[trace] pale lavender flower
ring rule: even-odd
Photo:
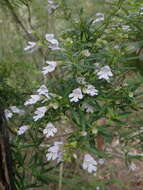
[[[19,134],[17,135],[22,135],[28,130],[29,126],[25,125],[24,125],[20,127],[17,132]]]
[[[84,157],[83,166],[82,164],[83,169],[88,171],[89,173],[96,172],[97,168],[97,163],[95,159],[89,154],[85,154]]]
[[[93,21],[93,24],[97,22],[105,21],[104,20],[104,14],[102,13],[98,13],[94,16],[98,17]]]
[[[99,79],[103,79],[108,81],[111,76],[112,78],[113,74],[111,71],[110,67],[109,66],[105,66],[100,69],[100,70],[97,74],[97,75]]]
[[[71,94],[69,94],[70,102],[78,102],[81,98],[82,100],[83,96],[82,92],[80,88],[77,88],[73,90]]]
[[[33,116],[34,121],[36,121],[44,117],[47,110],[47,108],[48,107],[44,106],[42,107],[36,108],[38,109],[34,112],[35,114],[35,116]]]
[[[45,85],[41,85],[39,89],[37,91],[39,95],[43,95],[47,97],[49,99],[50,99],[49,92],[46,86]]]
[[[86,86],[83,90],[84,93],[89,95],[92,96],[98,95],[98,91],[93,85],[89,84],[87,85]]]
[[[62,147],[61,147],[63,144],[63,142],[54,142],[54,145],[52,146],[48,149],[48,153],[46,155],[47,160],[49,161],[50,160],[54,160],[58,159],[58,162],[61,161],[62,157],[62,150],[61,152]]]
[[[27,100],[24,104],[25,106],[30,105],[37,103],[40,99],[41,97],[38,95],[31,95],[31,98]]]
[[[47,138],[51,136],[53,137],[55,134],[56,132],[57,134],[57,128],[50,122],[49,122],[46,127],[43,131],[43,133]]]
[[[45,36],[46,40],[50,43],[48,47],[53,50],[60,50],[59,45],[59,44],[58,40],[54,38],[54,34],[46,34]]]
[[[46,61],[46,65],[47,64],[49,65],[45,67],[43,67],[42,73],[45,75],[49,73],[54,71],[57,65],[58,64],[54,61]]]
[[[52,41],[54,38],[54,34],[45,34],[45,38],[48,42],[52,42]]]

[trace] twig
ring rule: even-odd
[[[63,172],[63,161],[60,165],[60,169],[59,178],[59,185],[58,190],[62,190],[62,186]]]
[[[10,11],[14,19],[20,26],[25,33],[28,37],[29,38],[31,38],[31,36],[27,30],[26,29],[22,22],[20,20],[15,12],[14,8],[13,7],[9,1],[10,0],[5,0],[6,3],[8,8],[9,8]]]

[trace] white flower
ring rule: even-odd
[[[105,66],[103,67],[102,67],[98,73],[97,74],[97,75],[99,79],[103,79],[108,81],[110,76],[111,78],[113,76],[113,72],[112,74],[111,70],[109,66]]]
[[[25,111],[18,108],[15,106],[11,106],[10,109],[11,109],[13,113],[19,114],[23,114],[24,112]]]
[[[71,94],[69,94],[70,102],[78,102],[81,98],[82,100],[83,96],[82,92],[80,88],[77,88],[73,90]]]
[[[54,160],[58,159],[59,162],[62,158],[61,145],[62,147],[63,142],[54,142],[54,145],[52,146],[48,149],[48,153],[46,155],[47,160],[49,161],[50,160]]]
[[[46,34],[45,37],[46,40],[50,42],[54,39],[54,34]]]
[[[38,95],[31,95],[31,98],[24,103],[25,106],[34,104],[40,100],[40,96]]]
[[[6,119],[8,119],[12,118],[13,114],[10,110],[6,109],[4,110]]]
[[[94,112],[94,108],[90,105],[86,103],[85,102],[82,106],[83,109],[88,113],[93,113]]]
[[[94,158],[89,154],[85,154],[83,164],[82,166],[85,171],[86,169],[89,173],[96,172],[97,168],[97,163],[95,159],[94,161]]]
[[[35,50],[36,46],[36,42],[28,41],[28,45],[24,48],[24,51],[29,51],[33,52]]]
[[[43,118],[47,110],[47,108],[48,107],[44,106],[42,107],[36,108],[38,109],[34,112],[35,114],[35,116],[33,116],[34,121],[36,121],[42,118],[42,116]]]
[[[76,79],[77,83],[82,84],[86,84],[85,77],[77,77]]]
[[[91,96],[98,95],[98,91],[97,88],[96,90],[94,86],[89,84],[89,85],[86,86],[83,90],[84,93],[90,95]]]
[[[59,44],[58,39],[57,41],[54,37],[54,34],[46,34],[45,37],[46,39],[50,44],[48,47],[53,50],[59,50],[60,48],[59,49]]]
[[[104,14],[102,13],[98,13],[94,16],[98,17],[93,21],[93,24],[97,22],[105,21],[104,20]]]
[[[24,125],[20,127],[17,132],[19,134],[17,135],[22,135],[23,134],[28,130],[29,126],[25,125]]]
[[[43,95],[47,97],[49,99],[50,99],[49,92],[46,86],[45,85],[41,85],[39,89],[36,91],[40,94],[38,95]]]
[[[45,63],[49,65],[45,67],[43,67],[43,69],[42,73],[45,75],[49,73],[49,72],[53,72],[55,69],[57,65],[58,64],[54,61],[46,61],[47,62]]]
[[[47,138],[51,136],[53,137],[55,134],[56,132],[57,134],[57,129],[53,124],[49,122],[46,127],[43,131],[43,133]]]
[[[59,44],[58,40],[54,39],[53,39],[49,41],[50,43],[50,45],[48,47],[53,50],[60,50],[62,48],[59,48]]]

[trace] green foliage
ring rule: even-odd
[[[0,55],[0,103],[5,109],[12,105],[22,105],[27,96],[32,94],[36,94],[36,90],[42,82],[47,85],[51,98],[42,103],[39,101],[34,105],[29,108],[25,108],[26,114],[19,117],[14,117],[11,121],[15,135],[12,138],[11,143],[13,146],[13,158],[15,166],[15,181],[17,188],[21,190],[35,188],[51,189],[49,185],[53,182],[53,188],[57,188],[59,178],[57,172],[61,163],[52,163],[46,160],[45,154],[48,152],[49,144],[53,144],[54,141],[64,141],[63,150],[64,148],[63,161],[67,163],[67,168],[73,163],[75,168],[80,167],[82,159],[77,160],[73,155],[83,155],[88,153],[98,158],[107,158],[111,156],[108,150],[99,151],[97,146],[98,136],[104,137],[105,144],[110,144],[115,137],[119,138],[123,148],[127,165],[131,159],[128,153],[134,141],[138,138],[142,142],[141,120],[136,122],[134,128],[130,127],[131,124],[127,120],[131,115],[140,110],[140,104],[137,100],[141,97],[138,89],[141,85],[143,80],[141,75],[142,61],[142,27],[139,21],[142,20],[143,15],[140,11],[142,1],[113,1],[103,6],[110,9],[106,13],[104,21],[96,22],[97,16],[95,15],[94,2],[89,3],[84,1],[84,10],[80,4],[75,7],[76,1],[56,1],[59,6],[52,14],[46,13],[47,9],[45,1],[40,2],[36,1],[20,0],[14,1],[9,1],[18,15],[23,15],[23,4],[27,6],[31,3],[31,12],[26,8],[28,16],[21,19],[32,31],[32,35],[37,43],[38,49],[34,52],[30,54],[22,53],[24,45],[22,36],[14,32],[11,25],[7,28],[12,32],[13,38],[9,44],[5,44],[6,50],[3,48]],[[121,182],[115,179],[104,183],[97,178],[94,182],[86,184],[83,180],[77,177],[72,170],[71,174],[64,173],[63,182],[63,189],[91,189],[99,187],[103,190],[108,189],[107,185],[115,183],[120,184]],[[46,32],[54,32],[55,28],[60,41],[61,51],[51,51],[48,47],[44,36]],[[58,64],[55,73],[42,77],[40,71],[43,64],[43,60],[56,60]],[[47,139],[43,135],[43,131],[47,123],[53,122],[57,127],[59,132],[57,137]],[[43,118],[33,123],[33,113],[35,109],[42,106],[46,106],[48,110]],[[105,66],[110,66],[113,76],[108,80],[99,79],[98,72]],[[71,101],[69,96],[73,90],[80,88],[84,97],[75,102]],[[96,96],[85,93],[88,84],[93,85],[99,92]],[[17,135],[18,126],[29,125],[29,129],[25,134]],[[87,113],[83,105],[88,105],[92,107],[94,113]],[[77,82],[78,77],[84,77],[87,84]],[[49,26],[43,24],[48,18]],[[87,4],[91,9],[85,10]],[[73,177],[72,181],[68,179],[70,175]],[[10,42],[11,35],[7,38]],[[66,129],[71,132],[65,133]],[[139,70],[141,74],[135,72]],[[43,95],[41,100],[45,100]],[[141,150],[143,145],[139,145]],[[52,23],[53,28],[50,27]],[[75,163],[80,161],[77,165]],[[37,10],[41,7],[41,10]]]

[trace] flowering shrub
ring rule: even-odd
[[[109,154],[106,144],[111,143],[114,136],[120,137],[122,128],[126,126],[126,118],[135,110],[139,108],[136,103],[137,89],[141,83],[140,81],[129,82],[128,75],[135,68],[125,65],[126,61],[130,64],[132,60],[128,58],[134,53],[129,50],[129,41],[137,31],[132,26],[126,25],[126,20],[117,17],[118,11],[123,12],[120,3],[118,9],[113,15],[107,17],[102,13],[96,13],[93,17],[87,18],[81,10],[78,21],[73,19],[71,28],[61,34],[58,41],[54,34],[47,34],[41,37],[42,41],[29,41],[27,46],[23,50],[31,53],[41,48],[45,49],[53,56],[49,56],[41,70],[44,80],[34,92],[25,100],[24,105],[25,113],[16,107],[12,106],[4,111],[8,119],[14,114],[20,114],[22,124],[15,132],[18,134],[12,138],[12,143],[15,148],[13,155],[17,172],[15,177],[16,181],[17,189],[24,189],[32,187],[38,187],[41,181],[48,185],[48,177],[47,172],[63,163],[75,161],[80,153],[81,160],[80,167],[90,173],[96,173],[98,169],[98,162]],[[50,14],[61,6],[57,5],[52,0],[48,1]],[[33,183],[26,184],[30,177]],[[99,137],[103,142],[99,146]]]

